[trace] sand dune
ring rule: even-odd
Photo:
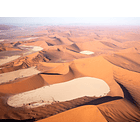
[[[112,63],[116,65],[125,69],[127,69],[131,71],[140,72],[140,59],[139,61],[140,54],[138,53],[116,53],[114,54],[109,56],[105,56],[105,60],[106,59]]]
[[[122,121],[140,121],[140,101],[139,90],[140,56],[140,29],[137,27],[115,27],[69,26],[38,26],[37,28],[31,29],[22,27],[22,30],[15,29],[10,31],[8,26],[6,31],[1,31],[1,37],[3,41],[0,42],[0,84],[0,121],[47,121],[83,122]],[[103,89],[107,86],[107,91]]]
[[[88,105],[88,106],[77,107],[77,108],[69,110],[65,112],[61,113],[57,115],[52,116],[48,118],[37,121],[40,122],[106,122],[106,120],[100,112],[98,108],[97,107],[92,105]]]
[[[117,100],[105,103],[98,105],[97,106],[97,107],[100,111],[107,121],[114,122],[128,122],[133,121],[131,122],[138,121],[139,123],[140,119],[140,112],[138,108],[137,108],[132,104],[128,101],[123,99],[119,99],[121,100]]]

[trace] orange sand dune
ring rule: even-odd
[[[139,107],[140,107],[140,93],[139,95],[140,89],[140,73],[135,72],[131,71],[115,66],[113,67],[114,71],[114,79],[121,84],[126,88],[126,92],[128,92],[130,94],[129,97],[125,97],[128,98],[133,102]]]
[[[106,122],[106,120],[101,113],[97,107],[92,105],[89,105],[85,106],[79,107],[63,112],[58,114],[45,119],[40,120],[37,122]]]
[[[111,63],[110,63],[107,61],[101,56],[97,57],[83,59],[79,59],[75,60],[73,64],[75,67],[77,71],[83,75],[97,78],[104,80],[109,86],[111,90],[111,91],[108,95],[114,96],[114,95],[118,96],[122,96],[123,98],[123,94],[122,91],[118,85],[115,81],[113,77],[113,71]]]
[[[92,38],[94,37],[90,38],[86,36],[82,36],[80,37],[68,37],[69,39],[70,40],[74,43],[81,43],[91,41],[95,40]]]
[[[82,77],[85,76],[98,78],[104,80],[109,86],[111,90],[112,91],[108,94],[114,96],[122,96],[123,98],[123,93],[121,89],[118,84],[114,81],[113,76],[113,74],[112,65],[102,57],[93,57],[95,58],[90,58],[75,60],[69,64],[69,72],[67,74],[61,75],[56,75],[40,74],[26,79],[19,82],[4,85],[0,85],[1,94],[2,93],[17,93],[26,91],[44,86],[44,85],[46,81],[49,85],[50,84],[58,83],[70,80],[74,78]],[[59,68],[60,66],[58,67],[56,67],[53,71],[56,73],[60,73],[61,68]],[[68,66],[66,65],[65,65],[62,67],[66,70],[64,71],[68,71]],[[36,82],[37,78],[39,83],[38,85]],[[17,86],[20,87],[22,88],[17,88]],[[10,88],[5,88],[8,86]],[[40,80],[42,81],[39,82],[39,79]],[[31,83],[28,85],[26,84]],[[24,87],[25,85],[25,89]],[[30,85],[32,86],[29,86]]]
[[[140,61],[139,57],[140,59],[140,54],[136,52],[132,53],[134,52],[128,53],[116,53],[112,55],[105,56],[104,58],[111,62],[112,63],[116,65],[125,69],[127,69],[131,71],[140,72]]]
[[[80,43],[76,43],[76,44],[80,49],[82,51],[86,51],[84,50],[89,51],[97,52],[95,51],[99,52],[100,50],[100,54],[102,52],[109,51],[107,52],[112,52],[113,50],[113,48],[109,47],[106,45],[105,45],[99,41],[90,41],[88,42]]]
[[[37,41],[29,43],[24,43],[21,45],[32,46],[39,46],[43,48],[43,49],[47,49],[48,47],[47,43],[44,41]]]
[[[67,38],[65,37],[57,36],[56,39],[59,40],[62,44],[69,45],[73,44],[73,42]]]
[[[32,121],[39,120],[46,118],[44,121],[67,121],[134,121],[140,121],[140,114],[139,110],[140,106],[140,98],[139,94],[140,80],[140,63],[139,59],[140,47],[140,31],[139,27],[92,27],[73,26],[69,27],[57,26],[45,26],[41,27],[37,27],[32,33],[31,30],[21,33],[15,29],[14,32],[7,31],[4,36],[0,37],[5,40],[0,43],[0,48],[2,56],[0,58],[4,58],[7,50],[12,50],[8,56],[21,54],[21,57],[17,59],[0,66],[0,73],[8,76],[9,72],[17,73],[24,68],[36,67],[40,72],[40,73],[30,77],[22,78],[0,85],[0,120],[7,119],[23,120],[26,121],[29,119]],[[88,93],[85,92],[80,98],[76,96],[77,92],[73,93],[74,97],[70,101],[54,102],[50,105],[46,104],[42,106],[38,106],[35,108],[29,108],[25,107],[17,108],[12,107],[7,104],[9,97],[13,97],[20,94],[24,94],[24,92],[32,92],[31,97],[36,98],[32,95],[37,92],[39,88],[44,89],[44,92],[40,91],[38,93],[37,99],[40,98],[39,95],[43,94],[43,97],[46,94],[45,87],[53,87],[52,85],[56,84],[61,85],[81,77],[83,78],[88,77],[99,78],[106,82],[110,89],[110,92],[104,97],[87,97]],[[91,51],[95,54],[88,55],[79,53],[82,51]],[[21,38],[26,39],[28,36],[32,40],[20,41]],[[74,90],[76,85],[72,85],[71,90]],[[64,88],[62,96],[65,94],[64,90],[69,90]],[[28,96],[27,97],[25,103],[29,100]],[[35,99],[35,105],[39,105],[38,104]],[[37,37],[34,41],[32,37]],[[6,61],[11,61],[11,59],[6,59]],[[17,74],[12,76],[16,78]],[[6,77],[5,81],[9,79]],[[44,102],[40,101],[42,105]],[[35,48],[32,46],[38,46]],[[32,71],[28,72],[32,74]],[[30,98],[31,102],[32,102],[32,98]]]
[[[140,119],[140,110],[136,107],[130,102],[125,99],[118,99],[120,100],[116,100],[109,102],[108,102],[101,104],[97,105],[97,107],[100,111],[107,121],[114,122],[127,122],[131,121],[133,122],[138,121],[139,123]]]

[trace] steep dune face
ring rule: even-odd
[[[80,52],[80,48],[75,44],[71,44],[73,45],[66,46],[67,49],[75,52]]]
[[[139,108],[140,106],[140,92],[139,94],[140,90],[140,73],[130,71],[116,66],[113,67],[114,71],[114,78],[117,82],[121,84],[127,89],[131,96],[130,100],[135,103]],[[126,93],[126,97],[127,99],[127,95]]]
[[[62,113],[60,113],[58,114],[45,119],[40,120],[37,122],[106,122],[106,120],[100,112],[96,106],[91,105],[87,105],[87,106],[78,107],[74,109],[69,110]]]
[[[121,100],[117,100],[105,103],[98,105],[97,106],[97,107],[105,118],[106,118],[107,121],[112,122],[130,122],[128,121],[136,122],[134,121],[139,122],[140,120],[140,110],[128,101],[125,99],[119,99]]]
[[[6,93],[13,94],[27,91],[31,90],[36,89],[45,85],[45,81],[43,79],[40,75],[37,75],[30,77],[17,82],[6,84],[0,85],[0,89],[1,93],[5,93],[6,95]]]

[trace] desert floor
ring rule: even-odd
[[[91,26],[39,26],[37,27],[13,27],[5,28],[0,30],[0,121],[8,122],[19,121],[28,122],[32,121],[43,122],[131,122],[140,121],[140,28],[136,26],[109,26],[105,27],[101,26],[97,27]]]

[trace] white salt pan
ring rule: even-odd
[[[31,76],[35,74],[37,74],[41,72],[36,69],[34,68],[36,67],[30,67],[32,68],[22,69],[10,72],[0,74],[0,84],[3,83],[15,80],[15,79],[20,78]]]
[[[89,55],[94,54],[94,52],[90,51],[82,51],[79,53]]]
[[[20,55],[14,55],[16,56],[5,57],[4,59],[0,59],[0,65],[2,65],[9,62],[14,60],[20,57]]]
[[[63,101],[70,100],[81,97],[86,96],[94,96],[98,97],[101,96],[105,96],[110,90],[110,89],[106,82],[100,79],[89,77],[84,77],[80,78],[74,79],[73,80],[57,84],[54,84],[52,85],[39,88],[38,89],[25,92],[9,97],[8,102],[7,100],[8,105],[15,107],[21,107],[24,105],[35,102],[35,103],[39,102],[41,105],[40,101],[46,102],[46,104],[51,103],[55,101]],[[34,106],[34,104],[30,104],[30,107],[37,107],[36,105]]]

